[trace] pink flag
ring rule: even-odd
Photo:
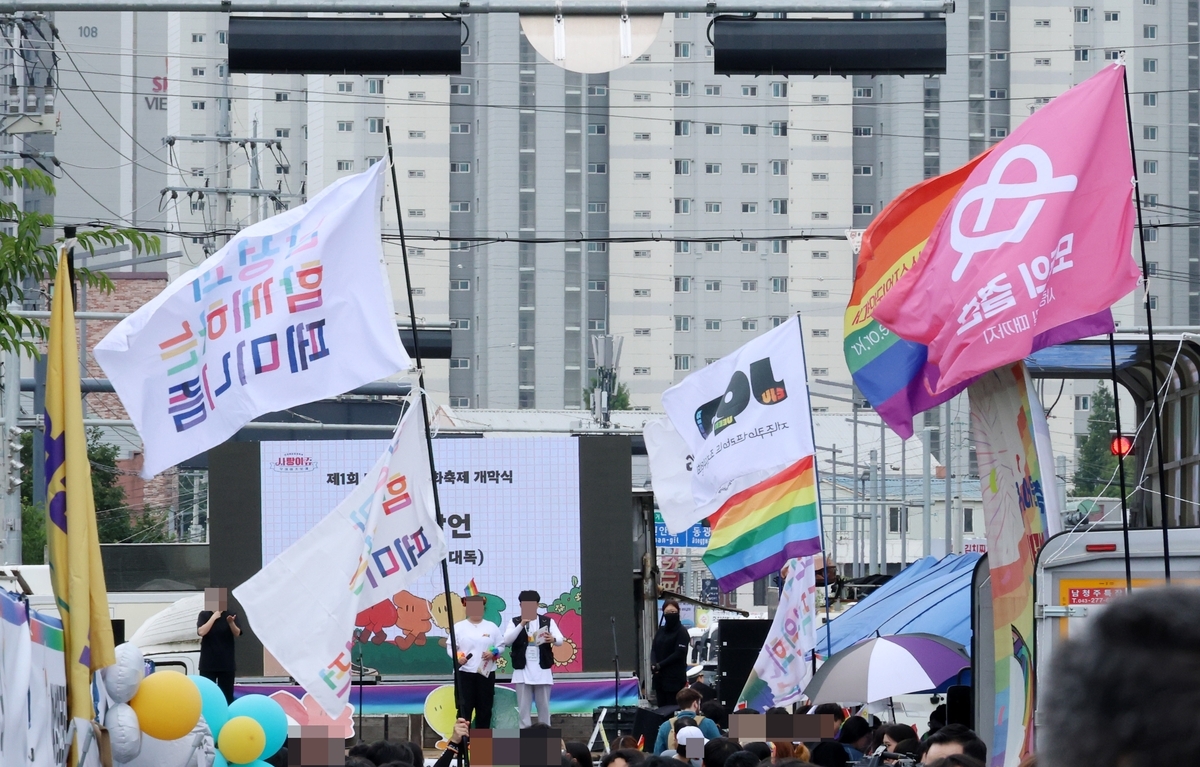
[[[1135,215],[1132,199],[1132,164],[1125,113],[1122,66],[1114,64],[1048,103],[994,148],[969,177],[941,217],[915,265],[885,297],[875,310],[876,319],[905,339],[929,346],[928,359],[941,373],[934,390],[937,394],[990,370],[1021,360],[1032,352],[1035,337],[1076,320],[1104,311],[1136,287],[1140,272],[1130,254]]]

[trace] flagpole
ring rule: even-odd
[[[830,598],[828,573],[829,565],[825,545],[825,531],[823,519],[823,509],[821,501],[820,482],[818,463],[815,459],[815,424],[812,413],[811,400],[811,394],[808,368],[806,363],[804,371],[804,378],[806,393],[810,401],[808,411],[810,423],[810,430],[814,438],[814,483],[820,535],[819,540],[821,548],[822,562],[822,575],[825,591],[825,608],[827,643],[827,660],[832,654],[829,600]],[[797,311],[796,316],[802,354],[804,350],[801,314]],[[835,472],[837,456],[835,451],[834,458]],[[814,665],[816,657],[816,648],[814,648]],[[857,417],[855,426],[857,430]]]
[[[1143,301],[1146,315],[1148,341],[1151,358],[1150,371],[1152,387],[1152,402],[1155,426],[1160,502],[1161,528],[1163,544],[1164,578],[1168,585],[1171,579],[1169,532],[1167,514],[1166,478],[1158,374],[1155,358],[1153,323],[1149,289],[1149,273],[1144,236],[1142,207],[1135,147],[1132,113],[1128,84],[1127,69],[1122,60],[1122,72],[1133,177],[1134,197],[1137,214],[1138,236],[1143,277],[1144,293]],[[1118,395],[1114,389],[1114,399]]]
[[[1124,466],[1124,446],[1121,426],[1114,334],[1109,332],[1108,337],[1109,344],[1114,405],[1114,419],[1116,423],[1116,433],[1121,451],[1118,455],[1118,461],[1121,501],[1123,543],[1124,541],[1124,560],[1127,588],[1127,593],[1132,592],[1131,559],[1129,543],[1129,529],[1126,493],[1126,478]]]
[[[425,425],[425,435],[436,519],[439,529],[444,529],[445,521],[441,510],[432,439],[430,429],[431,425],[424,379],[424,370],[419,341],[410,270],[401,212],[401,207],[393,154],[390,126],[385,126],[389,162],[402,254],[410,319],[414,360],[417,366],[420,401]],[[458,654],[452,607],[452,592],[450,587],[447,557],[441,560],[443,585],[446,602],[448,635],[451,647],[456,717],[460,699],[458,685]]]

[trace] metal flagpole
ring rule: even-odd
[[[810,430],[814,438],[814,481],[816,497],[816,505],[820,533],[819,540],[821,549],[822,567],[822,577],[825,583],[825,602],[827,645],[827,658],[832,655],[832,648],[829,599],[828,557],[825,545],[825,531],[823,521],[823,514],[820,495],[820,474],[815,457],[815,425],[811,405],[809,409]],[[803,340],[802,323],[799,311],[796,315],[802,354],[804,350]],[[811,399],[811,393],[808,377],[808,369],[805,365],[805,383],[806,393]],[[833,455],[836,467],[836,451]],[[814,663],[815,661],[816,648],[814,648]],[[855,426],[857,430],[857,417]]]
[[[1127,592],[1132,592],[1131,562],[1128,514],[1126,494],[1126,478],[1124,466],[1124,445],[1121,424],[1119,405],[1119,398],[1114,336],[1109,332],[1108,337],[1109,342],[1114,405],[1114,416],[1118,445],[1121,449],[1118,455],[1118,463],[1121,501],[1123,541],[1124,545],[1124,563],[1126,576]]]
[[[1163,544],[1164,578],[1169,585],[1171,578],[1169,534],[1168,530],[1165,461],[1164,454],[1160,397],[1157,365],[1154,359],[1155,355],[1153,323],[1149,289],[1149,272],[1145,244],[1139,182],[1134,137],[1134,132],[1126,66],[1121,66],[1126,106],[1130,153],[1133,170],[1134,199],[1137,213],[1138,237],[1142,267],[1144,291],[1144,302],[1151,359],[1150,372],[1151,376],[1153,412],[1154,417],[1159,481],[1158,486],[1160,501],[1161,527]]]
[[[408,255],[404,233],[390,130],[390,126],[385,126],[388,154],[404,269],[413,347],[413,357],[418,369],[419,396],[425,427],[425,434],[433,494],[436,520],[439,528],[444,530],[445,521],[441,510],[430,425],[431,425],[424,379],[424,370],[419,341]],[[453,617],[452,594],[449,579],[447,558],[443,558],[441,564],[443,584],[446,601],[448,632],[451,647],[456,713],[460,698],[458,686],[458,651]]]

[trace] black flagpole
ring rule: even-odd
[[[390,130],[390,126],[385,126],[388,154],[402,255],[408,300],[414,359],[418,369],[418,382],[421,408],[425,427],[425,434],[436,519],[440,531],[444,531],[445,522],[441,510],[430,425],[430,419],[424,379],[424,371],[418,335],[409,264],[403,226]],[[449,579],[447,558],[443,558],[441,562],[443,585],[446,602],[448,633],[451,649],[456,717],[460,702],[457,673],[459,665],[456,636],[454,626],[451,589]]]
[[[1119,449],[1118,458],[1122,519],[1122,528],[1124,548],[1124,560],[1127,588],[1127,593],[1132,591],[1131,560],[1129,537],[1128,514],[1126,494],[1126,478],[1123,460],[1125,455],[1119,407],[1119,396],[1114,338],[1113,333],[1108,333],[1109,342],[1114,405],[1114,418],[1116,423],[1117,445]]]
[[[1138,236],[1143,276],[1144,294],[1144,303],[1147,325],[1148,342],[1150,350],[1150,369],[1152,388],[1152,404],[1155,427],[1159,485],[1161,525],[1165,582],[1169,585],[1171,578],[1169,532],[1167,515],[1166,476],[1158,375],[1155,354],[1152,313],[1149,289],[1149,272],[1145,246],[1142,211],[1134,137],[1132,114],[1128,85],[1127,68],[1123,64],[1122,72],[1133,177],[1134,197],[1137,214]]]

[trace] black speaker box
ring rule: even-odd
[[[974,729],[973,700],[972,686],[954,685],[947,688],[946,704],[947,724],[960,724],[970,729]]]
[[[750,620],[722,620],[719,627],[720,646],[718,655],[717,682],[717,700],[728,712],[732,710],[752,670],[758,654],[764,644],[772,621],[765,619]]]
[[[593,728],[599,717],[601,712],[607,709],[602,728],[607,737],[610,744],[614,742],[618,737],[634,734],[636,718],[641,709],[636,706],[622,706],[618,708],[609,706],[593,708]]]
[[[640,736],[644,738],[644,744],[643,751],[652,752],[654,747],[658,731],[662,724],[671,717],[660,713],[652,709],[643,709],[639,708],[635,714],[632,735],[636,738]]]

